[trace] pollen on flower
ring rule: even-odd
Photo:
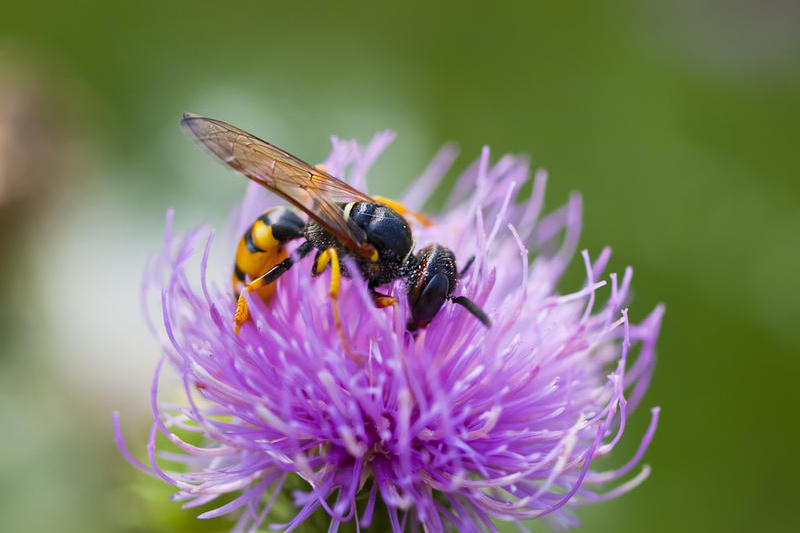
[[[174,485],[185,507],[205,505],[224,495],[234,495],[201,518],[229,515],[236,521],[234,531],[253,531],[266,522],[274,529],[295,530],[315,513],[326,513],[332,532],[343,522],[355,522],[360,529],[447,531],[496,531],[492,520],[512,521],[524,529],[523,520],[545,517],[557,526],[576,525],[573,508],[619,496],[644,481],[651,469],[638,466],[654,434],[658,417],[657,409],[636,453],[617,470],[593,470],[594,460],[610,453],[622,437],[629,415],[639,405],[651,378],[663,306],[657,307],[638,325],[629,320],[627,307],[633,271],[605,274],[611,251],[581,252],[587,280],[571,294],[559,294],[555,287],[576,250],[581,224],[581,198],[573,194],[565,206],[542,216],[546,173],[535,172],[531,196],[520,200],[519,191],[531,177],[527,160],[505,154],[492,164],[488,148],[459,178],[442,213],[427,225],[409,215],[418,247],[440,242],[453,250],[461,265],[475,257],[456,289],[486,311],[493,324],[488,329],[462,306],[447,302],[424,329],[408,331],[408,301],[402,280],[382,289],[399,303],[380,309],[350,257],[341,256],[342,270],[353,274],[337,287],[342,333],[337,330],[328,274],[312,278],[313,256],[307,257],[281,277],[268,306],[252,294],[246,295],[250,318],[236,335],[230,318],[236,305],[227,283],[231,274],[210,270],[211,236],[203,230],[175,236],[169,216],[164,246],[146,270],[143,295],[160,300],[164,358],[156,370],[151,396],[155,418],[147,447],[147,465],[127,451],[115,414],[115,434],[123,455],[137,467]],[[394,137],[390,131],[378,134],[367,147],[332,138],[333,151],[321,167],[365,191],[367,170]],[[400,200],[409,211],[418,212],[456,157],[453,147],[445,147]],[[277,199],[253,185],[232,220],[237,236]],[[177,374],[183,385],[184,405],[161,402],[159,392],[162,369]],[[306,489],[293,492],[294,517],[277,524],[271,512],[285,487],[299,484]],[[156,434],[163,433],[175,448],[161,453],[183,463],[183,472],[166,471],[156,448]]]

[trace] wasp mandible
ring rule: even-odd
[[[343,338],[337,301],[341,276],[349,276],[339,257],[351,256],[365,280],[377,306],[386,307],[398,303],[395,298],[377,291],[378,287],[405,277],[410,312],[409,329],[425,328],[447,300],[462,306],[484,324],[490,326],[489,317],[466,296],[453,296],[459,277],[455,257],[451,250],[439,244],[431,244],[414,253],[414,243],[410,226],[403,214],[413,214],[400,203],[368,196],[329,174],[326,170],[310,165],[267,142],[222,121],[185,113],[181,124],[218,159],[287,201],[309,217],[305,222],[293,211],[284,207],[274,208],[261,215],[245,233],[238,245],[233,274],[234,290],[239,293],[234,320],[237,333],[248,317],[246,293],[254,291],[266,302],[274,290],[274,282],[294,264],[315,249],[316,255],[311,274],[315,277],[331,266],[330,295],[332,299],[336,326]],[[285,244],[296,239],[305,239],[290,255],[285,250]]]

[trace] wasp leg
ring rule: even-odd
[[[376,307],[380,308],[384,308],[392,306],[397,305],[398,301],[395,297],[378,292],[371,284],[369,288],[372,297]]]
[[[234,315],[235,329],[235,333],[238,334],[240,327],[247,319],[249,315],[245,294],[259,289],[276,281],[278,278],[292,267],[294,263],[306,256],[313,248],[313,244],[307,241],[299,246],[291,255],[276,265],[263,275],[253,280],[244,287],[239,295],[237,303],[236,311]]]
[[[324,250],[318,251],[315,258],[311,273],[313,277],[316,277],[323,273],[325,269],[330,262],[331,256],[327,248]]]
[[[313,274],[318,275],[330,264],[331,268],[331,276],[329,294],[331,298],[334,317],[334,323],[344,350],[352,359],[359,360],[353,354],[346,337],[342,324],[341,317],[338,305],[338,297],[340,289],[341,273],[341,269],[337,251],[334,247],[330,247],[320,253],[317,257]]]
[[[335,248],[331,247],[326,249],[317,256],[315,268],[315,272],[317,275],[321,274],[330,262],[332,272],[329,292],[329,296],[335,301],[338,297],[340,287],[341,271],[340,265],[338,257],[338,253]]]
[[[377,292],[373,292],[372,294],[376,307],[380,308],[384,308],[397,305],[399,301],[395,297]]]
[[[433,225],[433,222],[428,218],[420,213],[411,210],[401,203],[381,196],[373,196],[374,200],[384,205],[389,207],[401,215],[408,215],[414,218],[422,225],[426,227]]]

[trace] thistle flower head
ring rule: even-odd
[[[167,227],[165,246],[146,273],[145,292],[161,295],[165,364],[182,379],[186,403],[172,406],[158,399],[159,365],[152,392],[154,427],[148,447],[149,465],[138,466],[174,485],[187,506],[200,505],[233,493],[235,498],[202,516],[234,515],[237,531],[251,531],[270,519],[270,509],[288,477],[302,478],[306,490],[294,493],[295,518],[272,528],[294,530],[321,507],[330,517],[332,531],[348,520],[365,529],[374,522],[378,498],[393,531],[496,531],[492,520],[517,521],[546,516],[557,525],[575,525],[570,508],[619,495],[645,479],[648,467],[634,471],[656,428],[657,408],[637,453],[619,469],[603,472],[591,468],[595,459],[610,453],[622,436],[628,414],[638,404],[650,380],[662,308],[656,308],[640,325],[630,323],[625,307],[633,270],[603,275],[611,254],[606,248],[594,257],[582,252],[587,281],[570,294],[558,294],[555,287],[575,251],[581,224],[581,198],[574,194],[566,205],[542,217],[545,172],[535,173],[532,195],[521,201],[519,192],[530,178],[527,160],[507,155],[492,163],[486,150],[460,177],[441,216],[430,226],[413,226],[417,247],[437,241],[451,248],[462,266],[470,257],[476,258],[455,292],[467,296],[488,312],[493,324],[488,329],[463,308],[448,302],[425,329],[412,333],[406,330],[409,312],[401,279],[390,288],[400,305],[377,310],[364,282],[356,276],[343,281],[339,301],[346,340],[357,357],[348,355],[336,330],[325,276],[310,278],[311,256],[284,274],[268,307],[256,298],[249,299],[252,318],[236,336],[231,319],[234,305],[227,274],[209,275],[210,236],[201,229],[179,238]],[[394,135],[379,133],[366,148],[334,138],[327,170],[366,191],[366,172]],[[420,209],[456,155],[446,146],[401,199],[409,208]],[[241,232],[275,200],[264,190],[251,186],[235,220]],[[184,472],[168,472],[160,467],[155,448],[156,431],[165,434],[180,451],[167,457],[185,463]],[[188,444],[175,431],[200,433],[201,445]],[[199,269],[189,259],[202,254]]]

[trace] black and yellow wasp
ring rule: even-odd
[[[234,319],[237,332],[248,316],[245,293],[255,291],[266,303],[274,291],[275,281],[295,263],[313,250],[317,250],[311,275],[318,275],[331,265],[330,293],[337,328],[343,338],[337,300],[341,276],[348,276],[347,270],[340,263],[340,256],[351,256],[368,285],[377,307],[396,305],[396,298],[377,292],[377,288],[399,278],[405,278],[410,312],[409,329],[416,329],[427,325],[447,300],[463,306],[486,326],[490,325],[488,317],[476,304],[464,296],[453,296],[459,276],[453,252],[440,244],[431,244],[414,253],[411,229],[403,214],[415,215],[398,203],[368,196],[332,176],[324,169],[312,166],[268,143],[225,122],[186,113],[181,124],[216,157],[245,176],[283,198],[308,216],[306,223],[293,211],[285,207],[274,208],[261,215],[245,233],[238,245],[233,274],[234,289],[239,295]],[[286,250],[286,243],[296,239],[305,239],[290,255]]]

